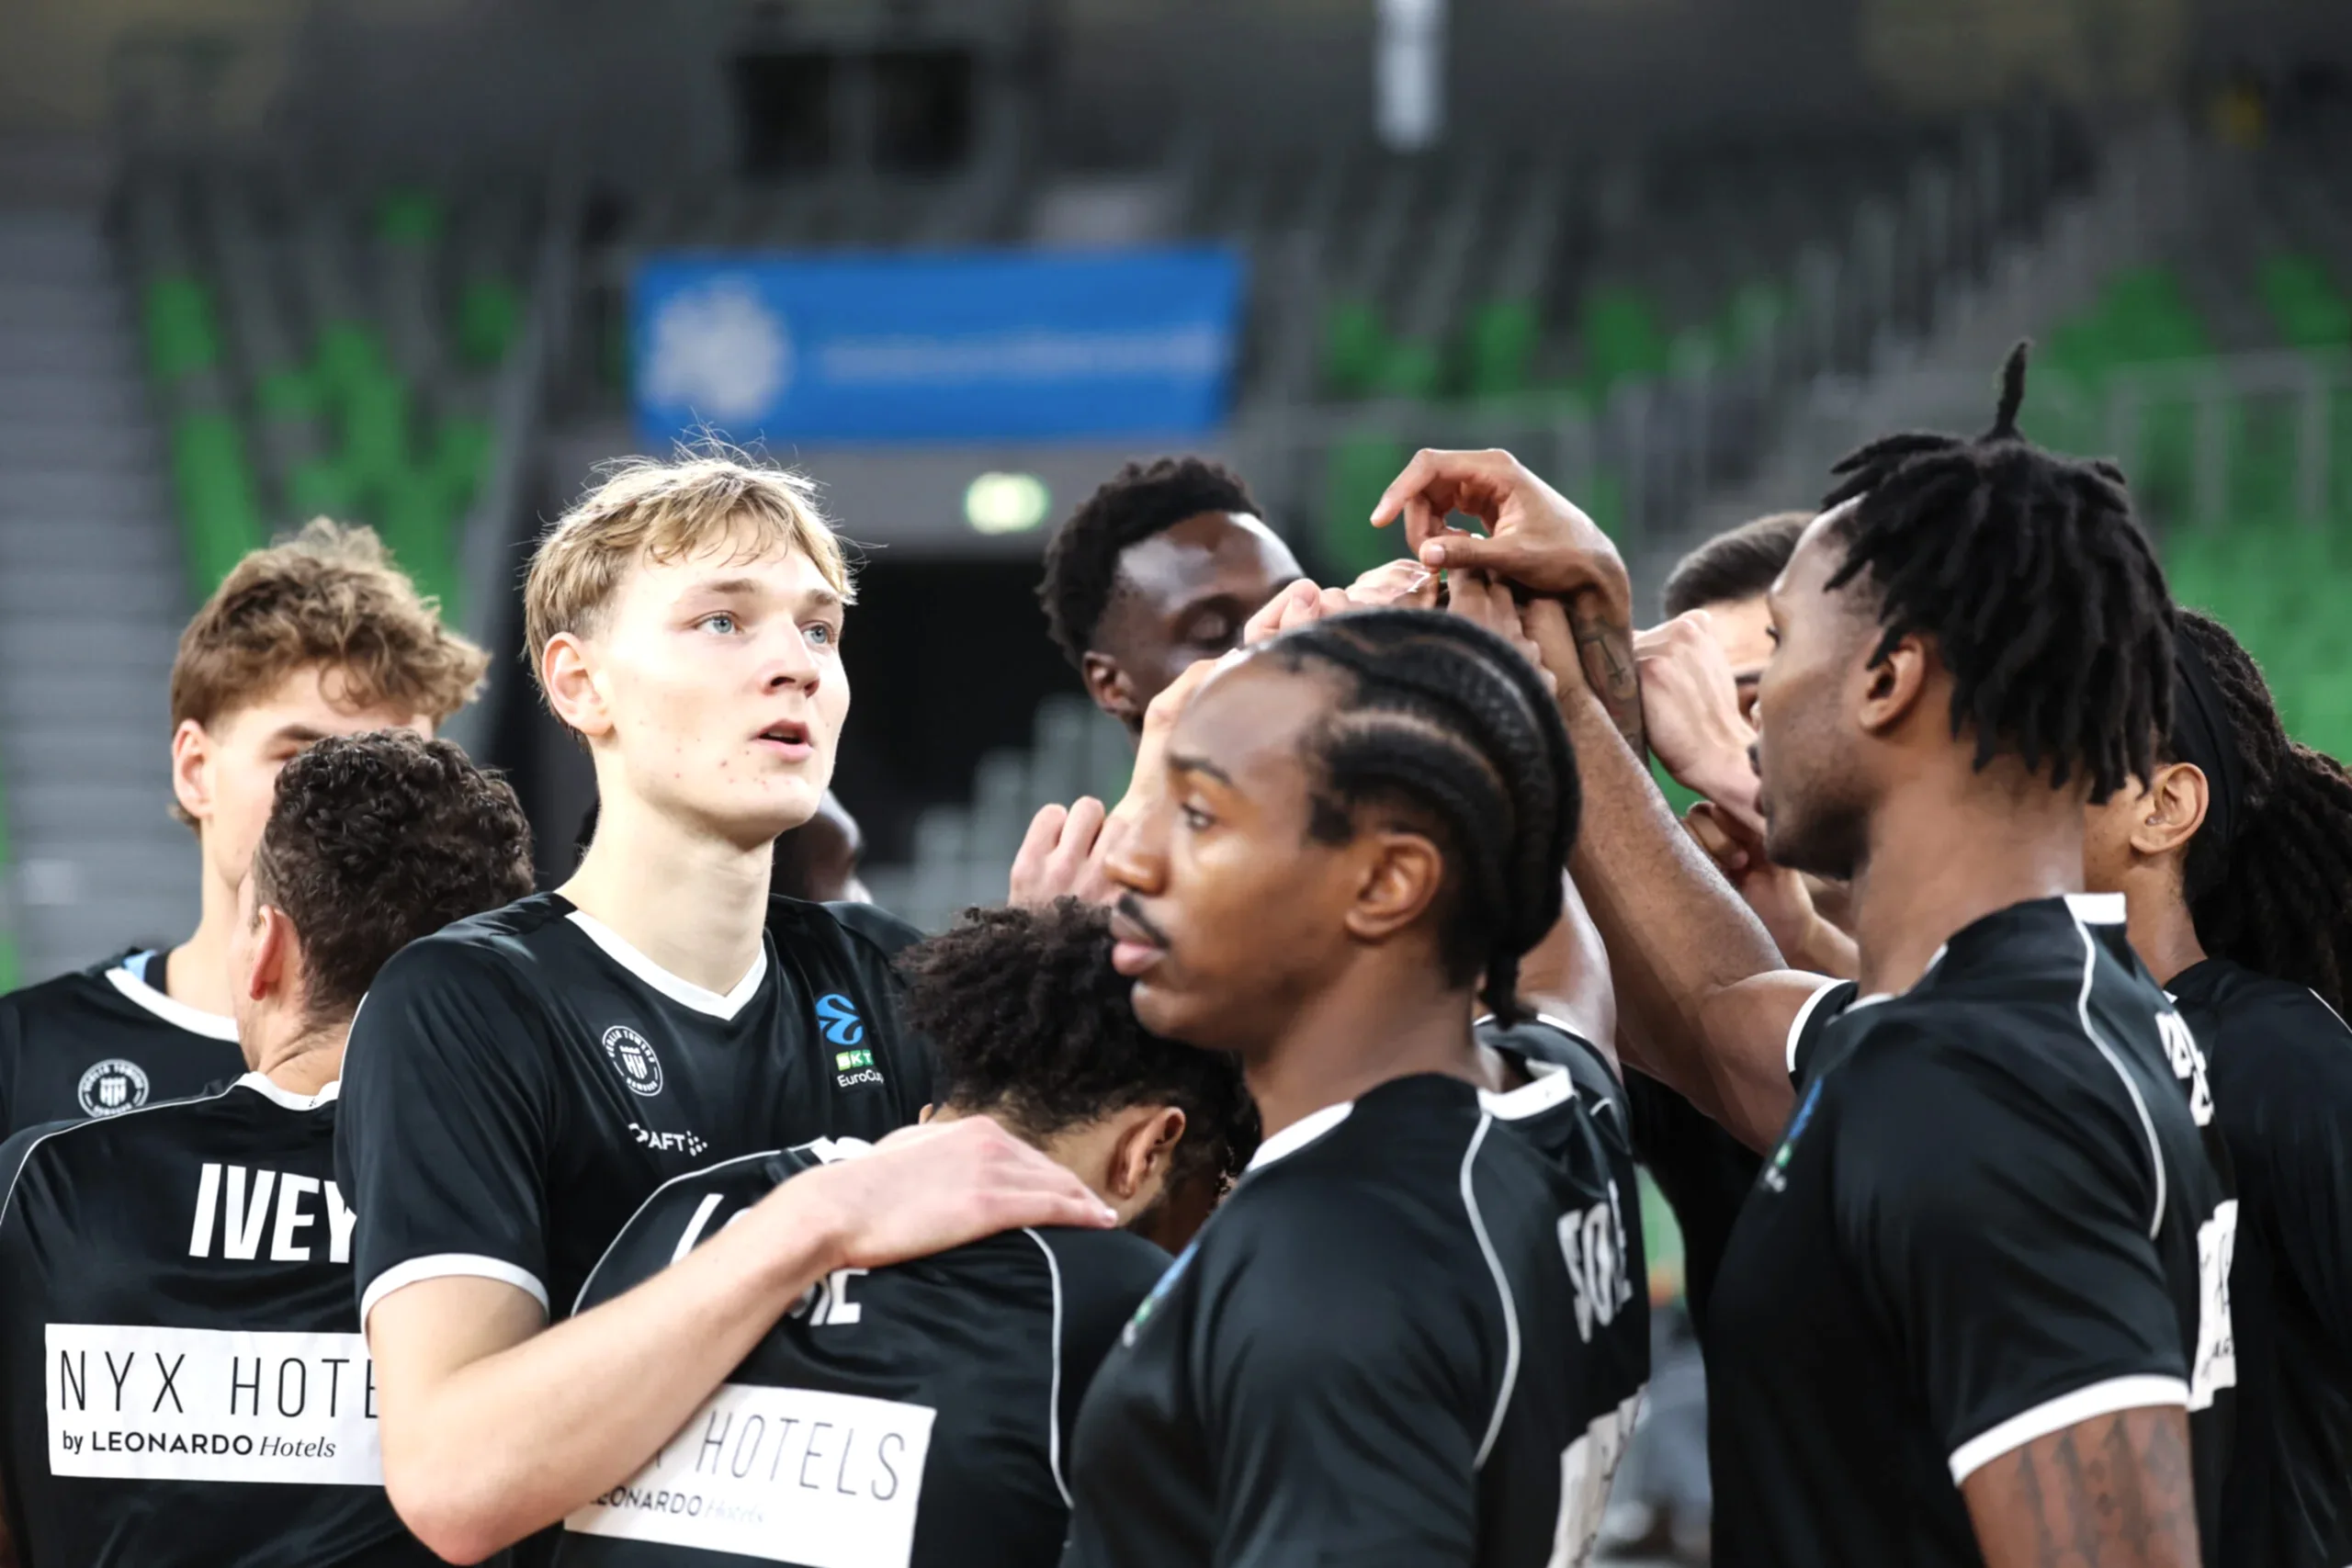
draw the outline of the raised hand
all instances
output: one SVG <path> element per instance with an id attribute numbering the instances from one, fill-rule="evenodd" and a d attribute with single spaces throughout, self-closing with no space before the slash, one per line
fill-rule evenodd
<path id="1" fill-rule="evenodd" d="M 1035 813 L 1011 870 L 1008 902 L 1017 906 L 1041 906 L 1066 896 L 1095 903 L 1107 903 L 1113 891 L 1104 865 L 1131 824 L 1112 818 L 1097 798 L 1085 796 L 1068 807 L 1050 803 Z"/>
<path id="2" fill-rule="evenodd" d="M 1695 610 L 1636 635 L 1634 645 L 1643 700 L 1645 730 L 1650 749 L 1674 779 L 1710 800 L 1749 836 L 1760 838 L 1764 826 L 1757 808 L 1758 784 L 1749 752 L 1755 731 L 1739 711 L 1736 682 L 1720 645 L 1709 630 L 1707 611 Z"/>

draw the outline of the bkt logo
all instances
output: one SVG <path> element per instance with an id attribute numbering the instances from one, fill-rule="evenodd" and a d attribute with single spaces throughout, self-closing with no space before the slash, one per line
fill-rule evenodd
<path id="1" fill-rule="evenodd" d="M 830 1043 L 839 1046 L 857 1046 L 865 1037 L 863 1024 L 854 1006 L 846 998 L 837 994 L 826 994 L 816 998 L 815 1009 L 825 1038 Z"/>

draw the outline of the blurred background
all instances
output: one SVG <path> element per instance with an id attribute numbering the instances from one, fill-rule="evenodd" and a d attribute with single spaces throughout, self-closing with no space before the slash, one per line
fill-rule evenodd
<path id="1" fill-rule="evenodd" d="M 556 882 L 592 792 L 582 758 L 540 712 L 520 663 L 516 573 L 528 541 L 610 457 L 713 434 L 811 469 L 865 562 L 847 658 L 857 696 L 836 788 L 864 825 L 874 896 L 922 924 L 993 897 L 1034 806 L 1124 787 L 1128 749 L 1048 644 L 1033 591 L 1051 529 L 1126 457 L 1204 449 L 1236 465 L 1314 574 L 1341 580 L 1395 549 L 1363 516 L 1415 445 L 1508 445 L 1584 503 L 1626 547 L 1647 608 L 1674 556 L 1717 528 L 1815 499 L 1837 455 L 1893 425 L 1983 426 L 1999 354 L 2019 333 L 2042 344 L 2025 424 L 2046 443 L 2122 459 L 2182 598 L 2217 610 L 2256 651 L 2301 739 L 2352 751 L 2352 618 L 2339 607 L 2352 555 L 2352 10 L 2340 0 L 6 0 L 0 10 L 0 988 L 184 933 L 195 921 L 195 857 L 167 812 L 165 679 L 179 625 L 241 552 L 319 513 L 371 523 L 452 618 L 502 657 L 459 738 L 516 780 Z M 1657 1225 L 1657 1294 L 1676 1290 L 1670 1224 Z"/>

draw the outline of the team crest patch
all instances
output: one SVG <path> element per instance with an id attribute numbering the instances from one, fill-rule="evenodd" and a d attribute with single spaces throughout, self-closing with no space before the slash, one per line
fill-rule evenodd
<path id="1" fill-rule="evenodd" d="M 661 1093 L 664 1082 L 662 1066 L 650 1043 L 639 1032 L 625 1025 L 616 1025 L 606 1030 L 601 1040 L 607 1057 L 628 1089 L 639 1096 L 651 1097 Z"/>
<path id="2" fill-rule="evenodd" d="M 147 1102 L 151 1090 L 150 1081 L 140 1066 L 123 1058 L 109 1058 L 91 1066 L 78 1080 L 77 1099 L 85 1114 L 94 1118 L 107 1117 L 139 1108 Z"/>

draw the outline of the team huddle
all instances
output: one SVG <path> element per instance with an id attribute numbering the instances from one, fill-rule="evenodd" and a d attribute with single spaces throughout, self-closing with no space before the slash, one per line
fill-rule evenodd
<path id="1" fill-rule="evenodd" d="M 2255 663 L 2219 622 L 2174 605 L 2118 470 L 2041 450 L 2019 434 L 2022 349 L 1984 437 L 1890 436 L 1845 461 L 1824 504 L 1702 545 L 1666 583 L 1667 623 L 1637 632 L 1624 563 L 1579 509 L 1504 452 L 1421 452 L 1374 509 L 1406 554 L 1345 587 L 1311 583 L 1234 474 L 1193 457 L 1123 468 L 1056 536 L 1039 593 L 1054 639 L 1137 748 L 1127 795 L 1040 811 L 996 906 L 928 938 L 858 896 L 853 825 L 827 791 L 851 702 L 840 651 L 857 584 L 807 479 L 725 454 L 616 468 L 540 538 L 524 585 L 526 655 L 548 708 L 589 753 L 599 793 L 576 871 L 544 892 L 514 794 L 434 730 L 473 697 L 487 666 L 361 531 L 322 523 L 240 563 L 187 626 L 173 673 L 173 789 L 204 863 L 198 929 L 0 999 L 0 1561 L 34 1568 L 521 1563 L 1130 1568 L 1402 1563 L 1563 1568 L 1589 1561 L 1651 1369 L 1637 1161 L 1678 1213 L 1706 1370 L 1718 1562 L 2342 1568 L 2352 1560 L 2352 778 L 2286 736 Z M 1652 762 L 1701 798 L 1679 819 Z"/>

